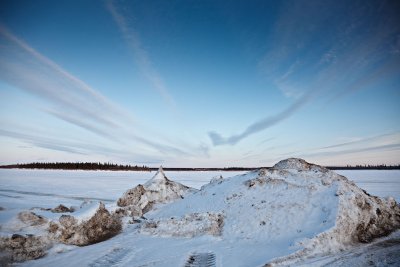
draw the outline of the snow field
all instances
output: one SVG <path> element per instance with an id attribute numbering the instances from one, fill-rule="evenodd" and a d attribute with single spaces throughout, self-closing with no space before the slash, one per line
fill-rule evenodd
<path id="1" fill-rule="evenodd" d="M 358 194 L 364 194 L 354 186 L 346 183 L 338 176 L 323 172 L 318 169 L 300 170 L 290 162 L 276 170 L 248 172 L 166 172 L 167 178 L 201 190 L 173 203 L 155 206 L 153 210 L 145 214 L 146 222 L 141 224 L 127 224 L 122 234 L 103 242 L 78 249 L 73 246 L 57 245 L 50 250 L 47 257 L 22 264 L 29 266 L 186 266 L 191 256 L 212 254 L 214 266 L 261 266 L 270 261 L 281 258 L 274 263 L 284 265 L 304 258 L 303 263 L 318 266 L 327 264 L 331 258 L 334 266 L 347 266 L 340 260 L 347 255 L 339 256 L 350 234 L 346 229 L 354 226 L 341 219 L 347 217 L 354 221 L 360 216 L 352 207 L 358 203 L 370 203 L 374 210 L 378 207 L 369 199 L 357 199 Z M 76 171 L 0 170 L 0 206 L 4 208 L 0 213 L 1 235 L 9 235 L 16 232 L 38 234 L 42 230 L 32 227 L 26 227 L 16 220 L 17 214 L 23 210 L 30 210 L 51 220 L 56 220 L 60 215 L 39 208 L 53 208 L 60 204 L 77 207 L 77 211 L 71 214 L 81 220 L 87 220 L 96 210 L 101 199 L 111 212 L 117 208 L 115 202 L 128 189 L 138 184 L 145 184 L 155 173 Z M 400 171 L 337 171 L 345 174 L 359 184 L 384 197 L 393 194 L 396 200 L 400 200 Z M 217 179 L 221 174 L 224 178 L 238 174 L 235 178 Z M 159 182 L 162 177 L 153 177 Z M 314 260 L 309 256 L 318 255 Z M 150 187 L 156 184 L 147 182 Z M 364 217 L 369 220 L 367 212 Z"/>

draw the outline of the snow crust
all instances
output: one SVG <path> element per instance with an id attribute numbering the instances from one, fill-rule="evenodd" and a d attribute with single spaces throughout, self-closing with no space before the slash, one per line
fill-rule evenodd
<path id="1" fill-rule="evenodd" d="M 206 212 L 208 213 L 196 213 L 188 214 L 182 217 L 177 218 L 173 217 L 168 219 L 154 220 L 147 221 L 142 225 L 141 229 L 141 233 L 153 235 L 167 236 L 180 237 L 192 237 L 206 234 L 216 236 L 220 236 L 224 223 L 224 219 L 222 214 L 218 214 L 212 213 Z"/>
<path id="2" fill-rule="evenodd" d="M 148 211 L 154 208 L 155 204 L 172 202 L 177 199 L 183 199 L 186 194 L 195 192 L 197 190 L 184 185 L 180 183 L 169 180 L 163 171 L 162 167 L 160 167 L 156 174 L 148 181 L 143 185 L 140 184 L 133 188 L 126 191 L 122 197 L 118 200 L 117 205 L 122 208 L 117 211 L 121 214 L 133 216 L 141 216 Z"/>
<path id="3" fill-rule="evenodd" d="M 369 242 L 374 238 L 386 235 L 400 226 L 400 211 L 399 207 L 393 198 L 383 200 L 369 195 L 343 176 L 320 166 L 308 163 L 300 159 L 287 159 L 276 164 L 273 168 L 266 170 L 261 170 L 223 180 L 215 179 L 209 184 L 202 187 L 200 191 L 188 196 L 184 200 L 170 204 L 157 211 L 148 213 L 150 218 L 164 223 L 163 227 L 151 229 L 153 235 L 168 235 L 165 225 L 174 216 L 183 217 L 188 214 L 197 213 L 202 214 L 208 212 L 223 214 L 224 222 L 222 233 L 222 239 L 229 242 L 238 242 L 237 240 L 251 240 L 263 243 L 285 244 L 283 248 L 295 251 L 291 256 L 280 259 L 276 263 L 312 255 L 334 253 L 347 248 L 358 242 Z M 175 230 L 172 226 L 170 235 L 176 235 Z"/>
<path id="4" fill-rule="evenodd" d="M 162 166 L 160 166 L 158 170 L 154 176 L 148 181 L 145 184 L 146 187 L 149 188 L 156 185 L 160 183 L 165 183 L 170 180 L 166 177 L 166 176 L 163 170 Z"/>
<path id="5" fill-rule="evenodd" d="M 288 159 L 277 163 L 272 169 L 263 169 L 227 178 L 215 178 L 197 191 L 168 179 L 162 169 L 147 182 L 127 191 L 121 199 L 126 199 L 131 210 L 141 210 L 143 218 L 131 213 L 119 214 L 130 218 L 120 235 L 106 241 L 77 249 L 57 245 L 50 252 L 49 256 L 22 264 L 29 266 L 183 266 L 194 255 L 212 255 L 216 266 L 286 266 L 290 265 L 319 266 L 327 264 L 332 256 L 342 266 L 347 264 L 341 261 L 344 251 L 358 253 L 359 249 L 367 248 L 361 243 L 370 242 L 374 243 L 376 239 L 399 229 L 400 223 L 400 209 L 394 198 L 383 199 L 369 195 L 345 177 L 322 167 L 308 163 L 300 159 Z M 94 211 L 88 207 L 88 213 L 83 207 L 73 213 L 82 214 L 76 217 L 85 218 Z M 109 203 L 108 208 L 111 212 L 119 210 L 114 203 Z M 143 208 L 152 202 L 158 205 L 151 205 L 143 213 Z M 134 192 L 136 197 L 128 198 L 129 192 Z M 394 247 L 390 253 L 400 251 Z M 377 247 L 368 245 L 371 250 Z M 398 237 L 397 231 L 393 236 Z"/>

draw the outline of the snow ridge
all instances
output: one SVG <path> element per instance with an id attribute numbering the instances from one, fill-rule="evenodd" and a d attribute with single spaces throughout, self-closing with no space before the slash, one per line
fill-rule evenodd
<path id="1" fill-rule="evenodd" d="M 122 208 L 116 211 L 124 215 L 135 216 L 141 216 L 154 208 L 154 204 L 167 203 L 180 199 L 183 199 L 185 195 L 198 191 L 197 190 L 186 186 L 177 182 L 172 181 L 167 178 L 161 166 L 156 174 L 148 181 L 143 185 L 140 184 L 133 188 L 126 191 L 122 197 L 118 200 L 117 205 Z"/>
<path id="2" fill-rule="evenodd" d="M 108 265 L 123 266 L 144 266 L 143 263 L 154 266 L 279 266 L 296 265 L 311 261 L 317 256 L 326 257 L 351 249 L 400 229 L 400 207 L 393 198 L 382 199 L 368 194 L 345 177 L 323 167 L 309 163 L 301 159 L 290 158 L 279 162 L 269 169 L 261 169 L 225 179 L 214 179 L 200 189 L 199 191 L 168 179 L 161 167 L 151 180 L 126 191 L 118 201 L 115 213 L 109 213 L 102 206 L 88 222 L 93 222 L 93 229 L 103 225 L 103 221 L 124 221 L 123 235 L 118 235 L 102 244 L 70 251 L 68 255 L 57 255 L 48 260 L 44 258 L 31 264 L 39 266 L 64 258 L 73 259 L 69 255 L 74 255 L 81 260 L 94 266 Z M 67 230 L 76 228 L 78 224 L 68 215 L 63 215 L 60 220 L 66 237 L 70 234 Z M 26 218 L 25 223 L 29 227 L 43 219 L 33 213 L 28 213 L 20 218 Z M 3 247 L 11 247 L 14 241 L 9 238 L 3 240 Z M 194 253 L 193 251 L 205 251 L 210 253 Z M 104 249 L 100 255 L 98 248 Z M 54 227 L 55 232 L 59 231 L 58 227 Z M 95 232 L 89 236 L 98 236 Z M 117 248 L 110 251 L 110 246 Z"/>
<path id="3" fill-rule="evenodd" d="M 156 174 L 148 181 L 144 184 L 146 188 L 147 187 L 148 187 L 152 185 L 152 184 L 163 183 L 170 182 L 170 181 L 166 176 L 163 170 L 162 166 L 160 166 Z"/>
<path id="4" fill-rule="evenodd" d="M 174 227 L 164 227 L 170 223 L 170 217 L 177 216 L 183 218 L 189 214 L 203 214 L 207 212 L 223 215 L 223 226 L 221 238 L 227 242 L 235 242 L 239 240 L 252 240 L 257 243 L 268 244 L 274 243 L 281 244 L 290 255 L 272 262 L 276 264 L 312 255 L 334 253 L 360 242 L 369 242 L 378 237 L 384 236 L 400 227 L 400 208 L 392 198 L 382 199 L 369 195 L 345 177 L 318 165 L 311 164 L 301 159 L 290 158 L 279 162 L 270 169 L 262 169 L 238 176 L 212 182 L 202 188 L 199 192 L 189 195 L 181 201 L 172 203 L 151 214 L 150 219 L 158 221 L 160 228 L 155 227 L 151 233 L 156 236 L 177 236 Z M 189 236 L 187 224 L 185 234 Z"/>

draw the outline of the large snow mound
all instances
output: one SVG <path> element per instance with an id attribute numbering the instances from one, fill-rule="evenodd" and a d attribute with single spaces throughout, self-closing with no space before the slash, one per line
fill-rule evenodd
<path id="1" fill-rule="evenodd" d="M 400 228 L 400 207 L 393 198 L 382 199 L 368 194 L 345 177 L 318 165 L 311 164 L 303 160 L 294 158 L 281 161 L 269 169 L 261 169 L 225 179 L 213 179 L 198 191 L 168 179 L 161 168 L 151 180 L 127 191 L 118 201 L 119 210 L 114 214 L 103 213 L 117 220 L 124 215 L 135 216 L 123 228 L 124 233 L 104 242 L 48 257 L 28 264 L 34 266 L 53 266 L 57 265 L 74 266 L 101 266 L 117 264 L 119 266 L 192 266 L 197 262 L 210 262 L 218 266 L 261 266 L 280 265 L 284 266 L 312 262 L 311 257 L 339 254 L 344 250 L 349 251 L 363 243 L 388 234 Z M 24 214 L 29 227 L 41 218 L 32 214 Z M 66 225 L 71 221 L 72 229 L 78 224 L 65 215 L 61 221 Z M 102 220 L 96 220 L 94 227 L 103 225 Z"/>
<path id="2" fill-rule="evenodd" d="M 308 163 L 304 160 L 291 158 L 280 162 L 269 169 L 263 169 L 227 179 L 215 180 L 203 187 L 199 192 L 189 195 L 181 201 L 172 203 L 159 210 L 148 213 L 148 217 L 162 225 L 168 225 L 172 217 L 184 217 L 190 214 L 203 214 L 208 212 L 216 214 L 223 214 L 224 222 L 221 234 L 223 240 L 254 240 L 255 242 L 280 244 L 292 251 L 292 259 L 312 254 L 337 252 L 359 242 L 368 242 L 377 237 L 385 236 L 400 227 L 400 209 L 393 198 L 382 199 L 368 194 L 346 178 L 320 166 Z M 151 234 L 163 236 L 168 235 L 177 236 L 175 227 L 170 227 L 171 233 L 167 233 L 168 227 L 153 228 Z M 291 258 L 278 259 L 275 263 L 282 262 Z"/>
<path id="3" fill-rule="evenodd" d="M 148 181 L 143 185 L 140 184 L 125 192 L 123 196 L 118 200 L 117 205 L 122 208 L 116 211 L 125 215 L 136 216 L 140 216 L 152 209 L 155 204 L 162 203 L 168 203 L 178 199 L 183 199 L 186 194 L 197 191 L 196 189 L 188 187 L 180 183 L 169 180 L 166 176 L 161 166 L 154 177 Z"/>

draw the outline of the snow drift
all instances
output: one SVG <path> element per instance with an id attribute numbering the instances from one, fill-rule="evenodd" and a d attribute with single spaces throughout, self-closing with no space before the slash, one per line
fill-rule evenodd
<path id="1" fill-rule="evenodd" d="M 333 254 L 386 235 L 400 228 L 400 207 L 393 198 L 382 199 L 368 194 L 346 178 L 320 166 L 308 163 L 304 160 L 291 158 L 280 162 L 269 169 L 262 169 L 225 179 L 213 179 L 198 191 L 168 179 L 161 168 L 154 177 L 147 182 L 129 190 L 118 200 L 116 212 L 111 214 L 102 205 L 91 219 L 79 222 L 69 215 L 62 215 L 58 223 L 50 222 L 49 230 L 54 239 L 68 244 L 83 245 L 102 241 L 118 233 L 121 229 L 121 217 L 126 216 L 133 217 L 123 229 L 124 234 L 96 245 L 69 251 L 67 255 L 54 255 L 37 261 L 37 265 L 56 265 L 60 262 L 72 266 L 77 264 L 95 266 L 100 262 L 111 262 L 118 261 L 118 266 L 193 266 L 202 260 L 223 266 L 263 266 L 295 264 L 310 257 Z M 29 227 L 42 227 L 47 224 L 47 219 L 31 213 L 25 213 L 20 216 Z M 10 238 L 4 240 L 2 247 L 11 252 L 14 241 Z M 42 246 L 38 248 L 31 258 L 35 258 L 44 254 Z M 18 258 L 26 246 L 22 245 L 11 257 Z M 100 239 L 96 229 L 105 234 Z M 26 241 L 17 235 L 18 242 Z"/>
<path id="2" fill-rule="evenodd" d="M 318 254 L 334 253 L 360 242 L 368 242 L 378 237 L 384 236 L 400 227 L 400 209 L 393 198 L 382 199 L 368 194 L 346 178 L 320 166 L 308 163 L 304 160 L 291 158 L 278 163 L 270 169 L 262 169 L 238 176 L 225 179 L 214 180 L 197 192 L 188 196 L 184 199 L 170 204 L 156 211 L 150 212 L 148 217 L 158 223 L 149 231 L 151 235 L 170 236 L 177 236 L 175 227 L 165 227 L 173 222 L 172 217 L 184 218 L 193 214 L 202 214 L 207 213 L 222 214 L 224 223 L 221 232 L 221 239 L 230 242 L 242 242 L 249 239 L 261 244 L 267 244 L 266 249 L 273 244 L 279 244 L 290 256 L 277 259 L 274 263 L 288 263 L 298 258 Z M 193 229 L 193 236 L 198 235 L 198 229 L 202 227 L 200 221 L 195 221 L 197 225 Z M 262 252 L 259 256 L 264 259 L 268 261 L 268 252 Z M 185 236 L 192 236 L 187 231 L 190 227 L 185 223 Z M 255 265 L 263 264 L 261 261 L 254 261 Z M 271 253 L 270 258 L 280 255 Z M 259 252 L 252 252 L 253 256 Z M 238 261 L 233 265 L 240 265 Z"/>
<path id="3" fill-rule="evenodd" d="M 41 237 L 37 237 L 29 235 L 25 236 L 17 234 L 14 234 L 10 237 L 0 237 L 0 266 L 9 266 L 13 262 L 19 262 L 28 260 L 35 259 L 42 257 L 46 254 L 46 251 L 50 246 L 48 241 Z"/>
<path id="4" fill-rule="evenodd" d="M 303 160 L 299 159 L 289 159 L 280 162 L 262 176 L 249 181 L 263 181 L 270 183 L 282 177 L 287 185 L 298 186 L 305 188 L 310 192 L 310 199 L 319 191 L 321 192 L 334 188 L 334 202 L 330 203 L 325 198 L 321 199 L 321 208 L 322 214 L 329 212 L 333 212 L 327 221 L 322 215 L 319 221 L 323 224 L 332 224 L 332 227 L 316 235 L 313 238 L 299 242 L 303 249 L 289 256 L 274 260 L 273 263 L 286 265 L 295 261 L 299 258 L 321 253 L 325 254 L 337 252 L 343 250 L 356 243 L 360 242 L 364 243 L 372 241 L 375 238 L 385 236 L 400 228 L 400 207 L 393 198 L 382 199 L 368 194 L 346 178 L 318 165 L 310 164 Z"/>
<path id="5" fill-rule="evenodd" d="M 155 204 L 160 203 L 168 203 L 178 199 L 183 199 L 186 194 L 197 191 L 196 189 L 188 187 L 180 183 L 169 180 L 164 173 L 161 166 L 154 177 L 148 181 L 143 185 L 140 184 L 124 193 L 124 195 L 118 200 L 117 205 L 121 208 L 116 212 L 125 215 L 136 216 L 140 216 L 152 209 Z"/>
<path id="6" fill-rule="evenodd" d="M 120 232 L 122 228 L 122 224 L 119 216 L 110 213 L 105 207 L 103 203 L 100 203 L 99 207 L 94 215 L 88 220 L 80 222 L 72 215 L 62 215 L 59 219 L 59 223 L 50 222 L 48 230 L 52 238 L 61 241 L 62 243 L 83 246 L 100 242 L 108 239 L 114 236 Z"/>

